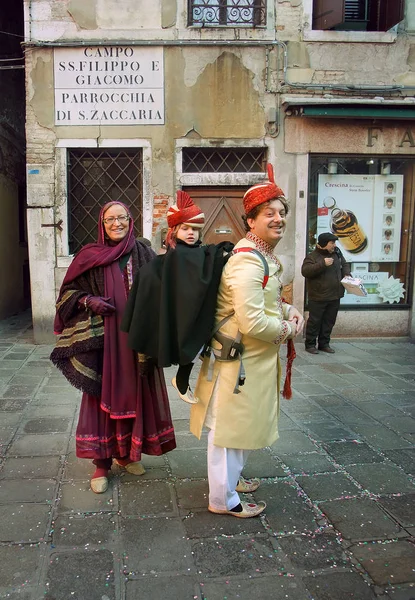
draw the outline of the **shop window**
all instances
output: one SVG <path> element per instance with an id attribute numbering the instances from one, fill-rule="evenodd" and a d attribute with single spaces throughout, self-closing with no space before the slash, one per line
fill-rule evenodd
<path id="1" fill-rule="evenodd" d="M 310 166 L 310 193 L 308 211 L 308 252 L 314 250 L 319 233 L 331 231 L 338 236 L 337 246 L 351 266 L 352 273 L 363 282 L 367 295 L 362 297 L 346 293 L 340 306 L 361 308 L 374 307 L 407 307 L 411 304 L 412 277 L 414 266 L 413 248 L 411 242 L 414 227 L 415 189 L 415 160 L 410 158 L 382 157 L 384 158 L 327 156 L 312 156 Z"/>
<path id="2" fill-rule="evenodd" d="M 76 149 L 68 151 L 68 209 L 69 231 L 69 250 L 70 254 L 76 253 L 82 246 L 97 239 L 97 221 L 101 207 L 108 202 L 118 200 L 127 205 L 130 209 L 134 219 L 136 237 L 142 235 L 142 153 L 141 149 Z"/>
<path id="3" fill-rule="evenodd" d="M 352 30 L 375 31 L 387 31 L 404 19 L 404 0 L 313 0 L 313 17 L 312 21 L 314 30 L 335 30 L 348 31 Z"/>
<path id="4" fill-rule="evenodd" d="M 261 173 L 266 171 L 266 148 L 200 148 L 191 147 L 187 148 L 183 148 L 183 173 Z"/>
<path id="5" fill-rule="evenodd" d="M 188 0 L 188 26 L 208 26 L 212 27 L 225 26 L 231 27 L 242 26 L 256 27 L 257 26 L 266 26 L 266 0 Z"/>

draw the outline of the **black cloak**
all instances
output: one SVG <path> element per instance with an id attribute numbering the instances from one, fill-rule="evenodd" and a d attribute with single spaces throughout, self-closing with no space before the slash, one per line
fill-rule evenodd
<path id="1" fill-rule="evenodd" d="M 157 256 L 154 260 L 144 265 L 137 274 L 130 292 L 121 327 L 128 335 L 128 345 L 133 349 L 154 359 L 159 367 L 167 367 L 173 364 L 185 365 L 191 362 L 210 337 L 214 324 L 217 294 L 223 267 L 233 246 L 230 242 L 206 245 L 196 244 L 191 246 L 178 240 L 176 248 L 168 250 L 166 254 Z"/>

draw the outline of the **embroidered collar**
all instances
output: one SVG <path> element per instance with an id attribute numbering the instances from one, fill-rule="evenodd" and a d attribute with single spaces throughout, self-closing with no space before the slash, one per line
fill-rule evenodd
<path id="1" fill-rule="evenodd" d="M 281 268 L 281 265 L 278 259 L 274 253 L 274 248 L 257 235 L 251 232 L 246 233 L 246 239 L 247 239 L 253 242 L 258 250 L 267 257 L 278 265 L 279 268 Z"/>

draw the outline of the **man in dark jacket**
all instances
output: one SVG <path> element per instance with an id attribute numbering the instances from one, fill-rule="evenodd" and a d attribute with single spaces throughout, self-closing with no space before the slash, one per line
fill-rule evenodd
<path id="1" fill-rule="evenodd" d="M 344 294 L 344 288 L 340 280 L 346 276 L 350 276 L 350 266 L 346 262 L 341 252 L 336 246 L 337 237 L 331 233 L 321 233 L 318 238 L 317 248 L 304 259 L 301 273 L 307 280 L 307 284 L 309 315 L 306 328 L 306 334 L 305 347 L 306 351 L 312 354 L 318 354 L 319 350 L 328 353 L 335 353 L 334 349 L 330 347 L 330 335 L 335 323 L 340 303 L 340 299 Z M 318 343 L 318 350 L 316 346 L 316 339 Z"/>

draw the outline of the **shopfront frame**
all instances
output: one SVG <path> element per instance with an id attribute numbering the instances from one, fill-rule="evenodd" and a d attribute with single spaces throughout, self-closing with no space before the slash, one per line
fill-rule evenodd
<path id="1" fill-rule="evenodd" d="M 374 120 L 351 118 L 316 118 L 300 116 L 291 109 L 291 105 L 287 104 L 286 109 L 284 149 L 287 154 L 295 155 L 297 186 L 297 195 L 295 205 L 295 219 L 297 236 L 295 259 L 294 297 L 298 306 L 304 308 L 305 292 L 305 281 L 301 274 L 301 266 L 304 258 L 308 251 L 308 210 L 310 190 L 309 177 L 311 158 L 316 155 L 331 157 L 373 157 L 377 159 L 400 158 L 415 159 L 415 130 L 407 120 Z M 412 300 L 414 296 L 414 271 L 415 257 L 413 219 L 410 235 L 410 286 L 408 301 L 405 305 L 394 305 L 374 307 L 341 307 L 333 335 L 348 337 L 415 337 L 415 321 Z"/>

